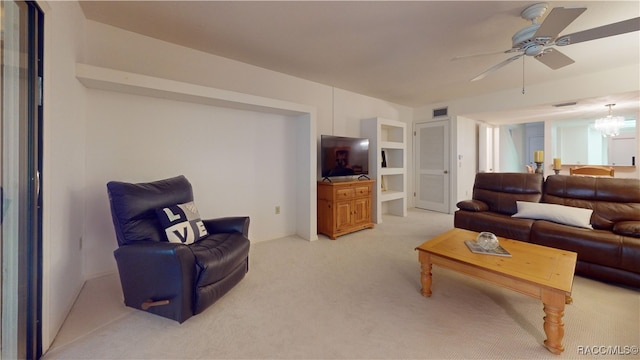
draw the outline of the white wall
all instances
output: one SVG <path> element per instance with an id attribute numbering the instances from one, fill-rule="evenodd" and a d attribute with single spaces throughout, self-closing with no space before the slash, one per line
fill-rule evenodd
<path id="1" fill-rule="evenodd" d="M 83 58 L 83 16 L 77 2 L 50 2 L 40 4 L 45 14 L 44 56 L 43 143 L 43 301 L 43 321 L 42 325 L 43 347 L 45 351 L 58 331 L 84 283 L 83 264 L 86 260 L 82 255 L 80 244 L 84 229 L 85 163 L 85 89 L 74 79 L 75 62 Z"/>
<path id="2" fill-rule="evenodd" d="M 522 158 L 525 152 L 525 136 L 524 125 L 500 126 L 499 136 L 500 150 L 498 153 L 500 166 L 501 167 L 495 171 L 506 172 L 524 172 L 525 168 Z"/>
<path id="3" fill-rule="evenodd" d="M 475 175 L 478 170 L 478 156 L 477 152 L 478 146 L 479 124 L 474 120 L 460 116 L 457 117 L 456 138 L 457 141 L 456 152 L 452 154 L 456 167 L 455 172 L 450 172 L 457 177 L 455 198 L 453 206 L 458 202 L 462 200 L 471 199 L 472 195 L 472 189 L 475 178 Z"/>
<path id="4" fill-rule="evenodd" d="M 77 62 L 271 98 L 310 106 L 317 110 L 316 117 L 307 124 L 315 124 L 317 136 L 332 133 L 358 137 L 361 118 L 380 116 L 412 123 L 412 109 L 178 46 L 86 20 L 76 2 L 50 2 L 45 15 L 45 77 L 45 190 L 44 227 L 45 257 L 43 346 L 46 351 L 65 318 L 85 280 L 116 270 L 112 252 L 116 247 L 106 193 L 107 180 L 148 181 L 184 173 L 193 184 L 196 203 L 203 217 L 251 215 L 250 236 L 255 242 L 296 233 L 295 224 L 296 188 L 302 186 L 287 164 L 300 162 L 300 154 L 296 154 L 296 142 L 308 141 L 292 123 L 301 120 L 281 115 L 258 113 L 85 88 L 76 79 L 74 69 Z M 280 216 L 273 213 L 276 205 L 282 207 Z"/>
<path id="5" fill-rule="evenodd" d="M 137 34 L 93 21 L 87 20 L 86 25 L 87 50 L 85 63 L 92 65 L 140 74 L 233 91 L 314 106 L 318 109 L 318 124 L 332 121 L 332 87 L 216 56 Z"/>
<path id="6" fill-rule="evenodd" d="M 563 127 L 558 129 L 558 141 L 561 145 L 561 151 L 558 153 L 561 154 L 562 161 L 567 164 L 588 164 L 588 158 L 589 144 L 588 140 L 589 136 L 588 134 L 589 130 L 587 126 L 578 126 L 574 127 Z M 570 134 L 572 140 L 568 142 L 566 133 Z"/>

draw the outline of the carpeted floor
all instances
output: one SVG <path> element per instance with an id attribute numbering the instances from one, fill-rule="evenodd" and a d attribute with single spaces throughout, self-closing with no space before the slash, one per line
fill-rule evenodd
<path id="1" fill-rule="evenodd" d="M 565 309 L 565 352 L 557 357 L 544 349 L 543 312 L 540 301 L 433 266 L 433 296 L 427 299 L 420 295 L 420 270 L 415 247 L 430 238 L 452 227 L 453 219 L 450 215 L 412 209 L 407 217 L 384 216 L 384 222 L 371 229 L 340 237 L 334 241 L 322 236 L 319 241 L 309 242 L 295 236 L 253 244 L 250 257 L 250 271 L 242 282 L 206 311 L 180 325 L 174 321 L 123 307 L 117 276 L 112 275 L 88 281 L 73 310 L 44 359 L 400 359 L 489 359 L 638 358 L 637 350 L 640 345 L 640 292 L 579 277 L 575 278 L 573 292 L 574 303 Z M 598 353 L 615 351 L 637 354 L 603 356 Z"/>

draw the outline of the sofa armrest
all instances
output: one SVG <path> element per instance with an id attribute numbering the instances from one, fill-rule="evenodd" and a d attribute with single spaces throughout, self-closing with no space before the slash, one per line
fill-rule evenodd
<path id="1" fill-rule="evenodd" d="M 222 218 L 203 220 L 203 222 L 208 232 L 212 234 L 221 233 L 239 232 L 248 238 L 248 230 L 250 221 L 250 217 L 225 217 Z"/>
<path id="2" fill-rule="evenodd" d="M 484 211 L 488 211 L 489 210 L 489 206 L 484 202 L 479 200 L 464 200 L 457 203 L 457 207 L 462 210 L 478 212 Z"/>
<path id="3" fill-rule="evenodd" d="M 615 223 L 612 230 L 616 234 L 620 235 L 633 237 L 640 238 L 640 221 L 622 221 Z"/>

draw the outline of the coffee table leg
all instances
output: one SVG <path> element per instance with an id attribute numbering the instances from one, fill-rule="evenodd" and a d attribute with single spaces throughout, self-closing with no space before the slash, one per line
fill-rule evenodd
<path id="1" fill-rule="evenodd" d="M 432 265 L 429 254 L 424 254 L 424 256 L 421 256 L 421 281 L 422 287 L 421 291 L 422 295 L 426 297 L 430 297 L 432 293 L 431 290 L 432 279 L 432 275 L 431 271 L 432 269 Z"/>
<path id="2" fill-rule="evenodd" d="M 558 292 L 554 292 L 547 290 L 542 290 L 542 300 L 543 302 L 545 315 L 544 320 L 544 330 L 547 338 L 544 342 L 545 347 L 552 353 L 557 355 L 564 351 L 562 340 L 564 336 L 564 325 L 562 319 L 564 312 L 566 297 L 565 293 Z"/>

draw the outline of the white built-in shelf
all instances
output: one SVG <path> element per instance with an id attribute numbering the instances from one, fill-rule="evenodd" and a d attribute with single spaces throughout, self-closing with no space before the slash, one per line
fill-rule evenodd
<path id="1" fill-rule="evenodd" d="M 376 180 L 376 190 L 373 197 L 372 212 L 372 218 L 377 223 L 382 223 L 382 214 L 386 213 L 401 216 L 407 216 L 407 194 L 406 139 L 406 124 L 398 121 L 380 118 L 362 119 L 361 126 L 361 136 L 369 138 L 370 142 L 369 171 L 370 178 Z M 384 150 L 387 166 L 382 167 L 382 152 Z"/>
<path id="2" fill-rule="evenodd" d="M 379 171 L 380 175 L 389 175 L 404 174 L 405 170 L 406 169 L 400 168 L 391 168 L 388 167 L 384 168 L 380 168 Z"/>
<path id="3" fill-rule="evenodd" d="M 383 202 L 392 200 L 401 199 L 406 195 L 403 191 L 399 191 L 387 190 L 385 191 L 381 191 L 381 201 Z"/>
<path id="4" fill-rule="evenodd" d="M 396 142 L 384 141 L 380 143 L 380 147 L 382 148 L 391 149 L 403 149 L 405 148 L 405 144 L 404 143 Z"/>

